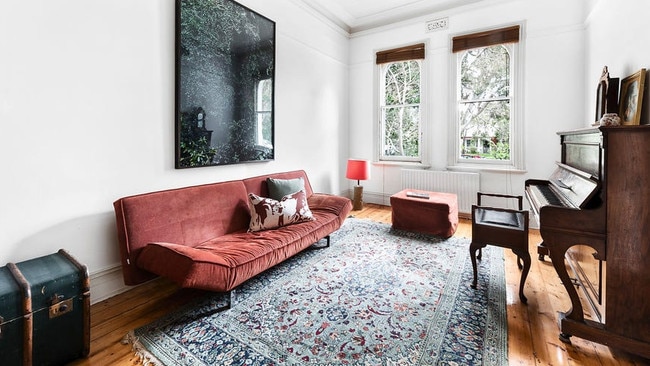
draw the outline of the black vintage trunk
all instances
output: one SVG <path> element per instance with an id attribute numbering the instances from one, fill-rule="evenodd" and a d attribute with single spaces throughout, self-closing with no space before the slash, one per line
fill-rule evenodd
<path id="1" fill-rule="evenodd" d="M 23 311 L 23 297 L 21 289 L 8 268 L 9 267 L 0 267 L 0 355 L 2 355 L 3 363 L 7 362 L 7 365 L 22 365 L 24 346 L 24 339 L 25 321 Z"/>
<path id="2" fill-rule="evenodd" d="M 61 365 L 89 354 L 89 304 L 89 281 L 86 267 L 80 264 L 65 251 L 61 250 L 55 254 L 33 259 L 16 264 L 10 263 L 0 269 L 0 315 L 3 319 L 0 323 L 0 351 L 3 365 Z"/>

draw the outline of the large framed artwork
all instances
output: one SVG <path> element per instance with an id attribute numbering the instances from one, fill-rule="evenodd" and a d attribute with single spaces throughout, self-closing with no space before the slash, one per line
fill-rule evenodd
<path id="1" fill-rule="evenodd" d="M 176 168 L 185 168 L 274 160 L 274 93 L 275 51 L 275 22 L 232 0 L 176 0 L 176 96 L 175 100 Z"/>

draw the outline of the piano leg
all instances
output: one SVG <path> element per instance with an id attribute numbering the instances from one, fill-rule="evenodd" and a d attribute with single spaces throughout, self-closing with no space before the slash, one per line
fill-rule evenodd
<path id="1" fill-rule="evenodd" d="M 561 330 L 561 331 L 558 337 L 560 341 L 567 344 L 571 344 L 571 339 L 572 334 L 570 334 L 562 330 L 563 326 L 562 324 L 564 320 L 566 317 L 566 313 L 560 312 L 559 314 L 558 321 L 558 325 Z"/>
<path id="2" fill-rule="evenodd" d="M 538 260 L 543 261 L 544 261 L 544 256 L 548 256 L 549 255 L 549 251 L 543 241 L 537 246 Z"/>
<path id="3" fill-rule="evenodd" d="M 558 243 L 552 242 L 553 251 L 549 251 L 549 256 L 556 271 L 571 300 L 571 308 L 566 312 L 560 312 L 559 317 L 559 324 L 561 331 L 559 338 L 562 342 L 569 343 L 571 335 L 563 331 L 563 324 L 565 317 L 579 323 L 585 323 L 583 308 L 573 282 L 567 272 L 565 260 L 565 252 L 574 244 Z"/>
<path id="4" fill-rule="evenodd" d="M 571 344 L 571 340 L 570 339 L 571 335 L 562 332 L 562 333 L 559 334 L 559 340 L 563 342 L 564 343 Z"/>

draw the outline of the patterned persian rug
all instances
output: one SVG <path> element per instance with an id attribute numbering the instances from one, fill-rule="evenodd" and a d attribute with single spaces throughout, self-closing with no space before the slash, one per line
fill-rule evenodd
<path id="1" fill-rule="evenodd" d="M 240 286 L 237 303 L 228 310 L 218 310 L 226 304 L 225 295 L 210 294 L 178 312 L 129 333 L 127 338 L 146 364 L 163 365 L 507 365 L 507 329 L 503 249 L 496 247 L 485 247 L 479 269 L 479 281 L 477 290 L 471 288 L 472 270 L 469 252 L 469 239 L 452 237 L 446 240 L 429 236 L 392 230 L 389 225 L 349 218 L 340 230 L 331 235 L 331 247 L 322 249 L 308 249 Z"/>

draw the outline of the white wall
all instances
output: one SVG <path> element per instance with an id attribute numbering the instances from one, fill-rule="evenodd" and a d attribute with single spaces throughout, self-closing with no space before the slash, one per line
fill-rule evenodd
<path id="1" fill-rule="evenodd" d="M 431 14 L 382 29 L 355 34 L 350 43 L 350 152 L 352 156 L 369 159 L 373 157 L 372 125 L 377 122 L 373 119 L 375 74 L 374 56 L 376 51 L 423 41 L 427 43 L 426 65 L 428 76 L 427 86 L 430 97 L 425 101 L 425 122 L 434 128 L 430 158 L 432 169 L 442 170 L 446 169 L 449 138 L 448 130 L 454 122 L 450 104 L 450 39 L 454 35 L 523 22 L 524 30 L 522 42 L 524 49 L 524 100 L 525 174 L 481 172 L 481 190 L 523 194 L 525 178 L 547 178 L 553 170 L 555 160 L 559 160 L 559 140 L 555 132 L 582 126 L 584 121 L 583 95 L 584 75 L 583 21 L 585 12 L 583 3 L 561 0 L 539 1 L 529 0 L 487 1 L 486 2 L 449 11 Z M 364 197 L 368 202 L 386 203 L 389 196 L 400 189 L 400 167 L 385 165 L 373 165 L 372 178 L 364 183 Z M 425 33 L 425 21 L 442 17 L 449 17 L 449 29 L 430 33 Z"/>
<path id="2" fill-rule="evenodd" d="M 610 77 L 617 77 L 621 80 L 642 68 L 650 69 L 650 37 L 650 31 L 648 27 L 648 14 L 650 14 L 650 2 L 643 0 L 627 0 L 623 2 L 614 0 L 594 0 L 593 8 L 587 17 L 585 78 L 586 88 L 585 99 L 585 112 L 590 119 L 594 119 L 596 95 L 596 89 L 603 66 L 608 66 Z M 646 79 L 646 87 L 641 124 L 650 124 L 649 112 L 650 106 L 650 93 L 648 93 L 648 79 Z"/>
<path id="3" fill-rule="evenodd" d="M 240 2 L 277 22 L 276 121 L 275 128 L 276 160 L 272 162 L 178 170 L 174 170 L 174 0 L 5 0 L 0 3 L 0 101 L 0 152 L 3 176 L 0 180 L 0 265 L 49 254 L 63 247 L 88 266 L 91 276 L 93 302 L 123 290 L 120 271 L 116 269 L 119 259 L 112 202 L 122 196 L 173 187 L 233 179 L 285 170 L 306 169 L 316 191 L 338 193 L 345 182 L 342 162 L 347 156 L 347 59 L 347 37 L 319 21 L 291 0 L 244 0 Z"/>
<path id="4" fill-rule="evenodd" d="M 603 65 L 608 65 L 612 76 L 624 77 L 648 65 L 650 36 L 643 24 L 650 5 L 646 0 L 627 0 L 624 7 L 616 0 L 563 1 L 498 0 L 423 17 L 381 29 L 355 34 L 352 39 L 308 11 L 299 0 L 239 0 L 277 22 L 276 158 L 274 162 L 179 170 L 174 170 L 174 0 L 7 0 L 0 2 L 0 154 L 2 158 L 0 185 L 0 263 L 17 262 L 66 248 L 90 268 L 93 302 L 122 290 L 112 202 L 122 196 L 166 188 L 232 179 L 290 169 L 306 169 L 316 190 L 333 193 L 345 192 L 352 183 L 344 178 L 346 157 L 372 158 L 374 51 L 426 40 L 430 101 L 427 118 L 441 134 L 435 134 L 430 158 L 435 169 L 445 169 L 449 119 L 449 40 L 451 35 L 524 20 L 525 96 L 526 174 L 483 173 L 482 189 L 506 192 L 522 192 L 525 177 L 548 177 L 560 153 L 556 131 L 589 125 L 593 115 L 596 82 Z M 372 179 L 364 183 L 366 197 L 381 200 L 400 189 L 399 168 L 373 166 Z M 449 30 L 425 34 L 424 21 L 449 16 Z"/>

